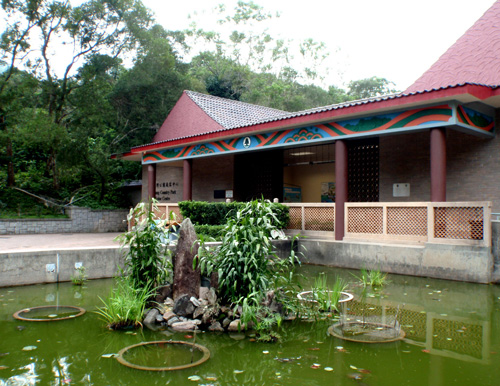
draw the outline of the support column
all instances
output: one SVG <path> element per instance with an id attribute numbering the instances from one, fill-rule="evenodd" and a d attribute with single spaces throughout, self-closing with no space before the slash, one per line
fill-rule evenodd
<path id="1" fill-rule="evenodd" d="M 337 140 L 335 143 L 335 182 L 336 186 L 335 207 L 335 240 L 341 241 L 344 236 L 344 221 L 345 213 L 344 205 L 348 198 L 348 152 L 346 143 L 342 140 Z"/>
<path id="2" fill-rule="evenodd" d="M 190 160 L 184 160 L 183 163 L 183 199 L 184 201 L 188 201 L 192 200 L 192 160 L 188 159 Z"/>
<path id="3" fill-rule="evenodd" d="M 431 188 L 431 192 L 430 196 L 431 202 L 446 202 L 446 132 L 444 128 L 433 128 L 430 132 L 430 156 Z"/>
<path id="4" fill-rule="evenodd" d="M 148 164 L 147 168 L 148 176 L 148 201 L 152 199 L 152 198 L 156 198 L 156 164 Z"/>

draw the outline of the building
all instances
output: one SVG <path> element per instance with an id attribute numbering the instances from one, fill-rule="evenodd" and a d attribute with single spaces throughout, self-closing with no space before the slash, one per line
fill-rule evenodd
<path id="1" fill-rule="evenodd" d="M 124 157 L 133 160 L 141 160 L 143 164 L 143 199 L 153 195 L 163 202 L 176 202 L 189 199 L 211 201 L 230 199 L 245 200 L 262 196 L 282 201 L 307 203 L 334 202 L 334 225 L 336 241 L 360 238 L 360 234 L 368 233 L 377 238 L 379 231 L 352 231 L 357 225 L 350 226 L 348 215 L 351 203 L 392 203 L 395 208 L 413 207 L 402 222 L 407 224 L 421 215 L 412 203 L 426 203 L 426 214 L 418 221 L 426 227 L 425 239 L 413 226 L 402 225 L 404 234 L 411 233 L 410 241 L 421 242 L 437 241 L 443 228 L 444 239 L 466 240 L 467 248 L 484 248 L 483 272 L 480 279 L 463 276 L 465 280 L 490 282 L 494 270 L 489 213 L 500 213 L 500 140 L 496 132 L 500 100 L 500 2 L 497 2 L 411 86 L 401 93 L 327 106 L 291 113 L 188 91 L 184 92 L 151 143 L 131 149 Z M 454 208 L 463 204 L 444 205 L 448 203 L 468 202 L 465 217 L 459 231 L 451 231 L 450 214 L 439 214 L 447 207 Z M 359 221 L 366 223 L 379 206 L 367 205 Z M 380 225 L 384 242 L 391 239 L 387 232 L 386 217 Z M 499 255 L 494 227 L 493 254 Z M 456 278 L 454 272 L 436 277 Z M 434 214 L 427 214 L 431 206 Z"/>

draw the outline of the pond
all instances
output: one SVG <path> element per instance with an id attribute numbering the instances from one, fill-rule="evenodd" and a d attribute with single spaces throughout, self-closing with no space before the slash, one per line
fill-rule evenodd
<path id="1" fill-rule="evenodd" d="M 377 310 L 398 307 L 398 319 L 407 336 L 402 341 L 380 344 L 357 343 L 330 336 L 327 332 L 333 321 L 308 322 L 304 321 L 285 322 L 281 331 L 282 340 L 276 344 L 255 342 L 251 334 L 183 333 L 149 330 L 109 331 L 93 310 L 101 304 L 99 298 L 109 295 L 112 280 L 89 281 L 83 288 L 68 283 L 0 288 L 0 385 L 211 385 L 351 385 L 355 384 L 378 385 L 495 385 L 500 378 L 500 287 L 491 285 L 481 285 L 396 275 L 389 275 L 390 283 L 379 292 L 369 291 L 365 298 L 370 310 Z M 146 341 L 170 340 L 197 342 L 209 349 L 212 357 L 201 365 L 183 370 L 163 372 L 142 371 L 123 366 L 112 356 L 124 347 Z M 15 320 L 12 315 L 20 309 L 48 305 L 69 305 L 86 308 L 87 312 L 82 316 L 67 320 L 48 322 L 34 322 Z M 337 275 L 352 283 L 356 282 L 350 271 L 314 266 L 304 266 L 299 270 L 310 280 L 325 271 L 331 284 Z M 359 293 L 360 288 L 351 286 L 350 290 Z"/>

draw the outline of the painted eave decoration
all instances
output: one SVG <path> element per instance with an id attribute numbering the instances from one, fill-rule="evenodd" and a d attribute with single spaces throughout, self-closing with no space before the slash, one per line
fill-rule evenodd
<path id="1" fill-rule="evenodd" d="M 247 133 L 233 138 L 194 144 L 188 144 L 184 146 L 145 152 L 142 159 L 144 164 L 170 161 L 255 150 L 325 143 L 340 139 L 394 134 L 412 131 L 426 130 L 432 127 L 448 127 L 470 132 L 477 135 L 493 135 L 494 122 L 492 117 L 466 107 L 454 103 L 446 104 L 408 110 L 340 121 L 334 121 L 326 123 L 256 134 Z"/>

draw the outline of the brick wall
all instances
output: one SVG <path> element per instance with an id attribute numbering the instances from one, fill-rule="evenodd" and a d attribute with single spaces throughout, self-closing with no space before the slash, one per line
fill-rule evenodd
<path id="1" fill-rule="evenodd" d="M 214 199 L 214 190 L 233 190 L 234 160 L 234 156 L 230 155 L 226 156 L 221 156 L 207 157 L 203 159 L 195 159 L 193 162 L 193 200 L 210 202 L 225 201 L 225 199 Z"/>
<path id="2" fill-rule="evenodd" d="M 492 212 L 500 212 L 500 140 L 499 135 L 492 139 L 481 138 L 452 130 L 447 132 L 447 201 L 493 201 Z M 385 137 L 380 137 L 380 202 L 417 201 L 430 201 L 430 137 L 429 132 L 418 133 Z M 393 183 L 410 183 L 410 197 L 393 197 Z"/>
<path id="3" fill-rule="evenodd" d="M 126 231 L 127 227 L 126 218 L 129 210 L 92 210 L 87 208 L 70 207 L 65 210 L 69 218 L 65 219 L 40 219 L 0 220 L 0 234 L 40 234 L 63 233 L 92 233 L 121 232 Z"/>

